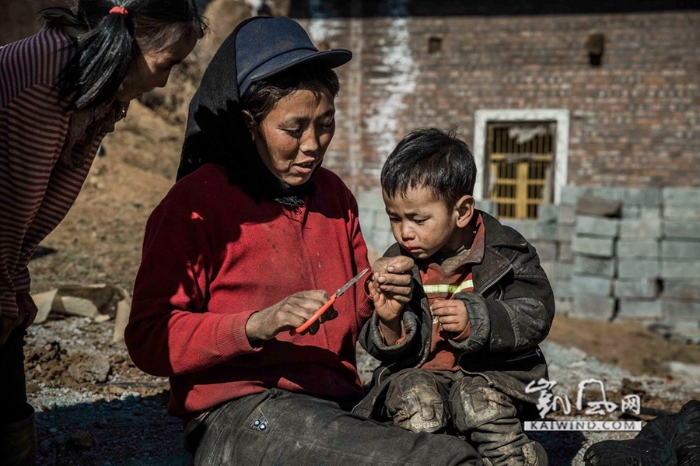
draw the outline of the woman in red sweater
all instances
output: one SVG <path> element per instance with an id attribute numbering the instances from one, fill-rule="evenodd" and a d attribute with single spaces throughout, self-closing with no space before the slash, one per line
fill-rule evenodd
<path id="1" fill-rule="evenodd" d="M 340 86 L 333 69 L 351 60 L 348 50 L 317 51 L 300 25 L 286 17 L 256 17 L 241 23 L 216 53 L 190 106 L 188 127 L 178 181 L 151 216 L 146 229 L 142 262 L 135 284 L 131 317 L 125 337 L 132 360 L 144 371 L 171 379 L 170 413 L 184 419 L 186 442 L 198 465 L 271 464 L 482 464 L 469 444 L 450 437 L 416 434 L 352 415 L 348 412 L 364 393 L 356 368 L 355 348 L 359 330 L 376 306 L 395 306 L 411 297 L 411 258 L 401 257 L 375 264 L 373 277 L 385 293 L 373 304 L 361 285 L 349 289 L 307 332 L 290 335 L 326 302 L 328 295 L 369 265 L 359 224 L 355 198 L 340 179 L 320 165 L 336 128 L 334 100 Z"/>

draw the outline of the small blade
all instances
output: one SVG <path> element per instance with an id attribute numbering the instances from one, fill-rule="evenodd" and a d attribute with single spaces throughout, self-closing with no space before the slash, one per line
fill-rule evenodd
<path id="1" fill-rule="evenodd" d="M 369 271 L 369 268 L 366 268 L 358 274 L 348 282 L 335 293 L 336 297 L 338 297 L 344 293 L 346 291 L 353 285 L 363 276 Z"/>

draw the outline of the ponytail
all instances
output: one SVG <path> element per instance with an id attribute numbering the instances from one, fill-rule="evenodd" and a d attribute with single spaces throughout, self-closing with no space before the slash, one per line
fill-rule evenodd
<path id="1" fill-rule="evenodd" d="M 42 10 L 41 15 L 50 22 L 72 25 L 80 24 L 86 32 L 80 34 L 75 45 L 77 51 L 60 72 L 56 81 L 59 99 L 66 103 L 65 111 L 96 106 L 112 98 L 127 75 L 134 59 L 141 52 L 136 37 L 146 50 L 157 50 L 167 48 L 189 32 L 194 32 L 201 38 L 204 32 L 204 24 L 192 0 L 102 0 L 79 0 L 77 16 L 67 9 L 59 9 L 69 18 L 63 21 L 56 21 L 51 15 L 60 10 L 55 8 Z"/>

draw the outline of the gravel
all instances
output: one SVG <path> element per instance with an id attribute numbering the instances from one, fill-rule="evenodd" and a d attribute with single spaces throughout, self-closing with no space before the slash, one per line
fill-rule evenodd
<path id="1" fill-rule="evenodd" d="M 146 375 L 137 369 L 129 359 L 125 349 L 103 343 L 111 341 L 112 325 L 108 322 L 98 323 L 86 318 L 68 318 L 30 327 L 27 348 L 28 398 L 35 408 L 39 443 L 38 464 L 42 466 L 78 465 L 83 466 L 191 466 L 193 461 L 182 445 L 182 426 L 180 421 L 167 415 L 168 380 Z M 642 397 L 642 406 L 678 410 L 685 401 L 699 396 L 691 387 L 659 378 L 635 376 L 620 368 L 602 363 L 575 348 L 568 348 L 546 341 L 542 346 L 550 368 L 550 379 L 557 382 L 552 393 L 561 396 L 569 396 L 573 406 L 579 381 L 592 378 L 603 381 L 610 400 L 618 402 L 622 394 L 636 393 Z M 593 443 L 603 440 L 633 438 L 636 432 L 537 432 L 527 434 L 542 443 L 550 456 L 552 466 L 581 465 L 584 451 Z M 618 410 L 607 417 L 594 417 L 575 412 L 568 415 L 550 413 L 546 419 L 565 420 L 603 420 L 620 418 Z M 363 351 L 358 349 L 358 365 L 362 381 L 368 381 L 376 362 Z M 108 370 L 104 380 L 95 380 L 103 377 L 105 364 Z M 69 370 L 77 365 L 81 366 L 81 371 Z M 641 416 L 635 420 L 651 418 Z"/>

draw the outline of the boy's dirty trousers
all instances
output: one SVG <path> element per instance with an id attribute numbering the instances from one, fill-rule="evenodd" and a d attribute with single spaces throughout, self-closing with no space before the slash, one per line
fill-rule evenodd
<path id="1" fill-rule="evenodd" d="M 468 443 L 449 435 L 416 434 L 397 427 L 392 427 L 348 413 L 335 402 L 277 389 L 271 389 L 262 393 L 248 396 L 223 404 L 203 419 L 190 422 L 185 433 L 188 449 L 194 452 L 195 466 L 246 465 L 331 465 L 335 466 L 428 465 L 483 465 L 479 455 Z"/>
<path id="2" fill-rule="evenodd" d="M 396 425 L 414 432 L 421 432 L 462 434 L 476 447 L 486 464 L 497 466 L 512 465 L 543 465 L 548 463 L 546 454 L 540 445 L 532 441 L 523 433 L 522 424 L 518 416 L 518 402 L 492 387 L 484 377 L 466 375 L 460 372 L 423 370 L 419 368 L 411 368 L 398 373 L 390 382 L 384 404 L 388 415 Z"/>
<path id="3" fill-rule="evenodd" d="M 0 464 L 10 466 L 27 466 L 35 464 L 36 442 L 34 423 L 34 409 L 27 403 L 24 367 L 24 357 L 23 353 L 25 330 L 22 326 L 13 330 L 5 344 L 0 346 Z"/>

